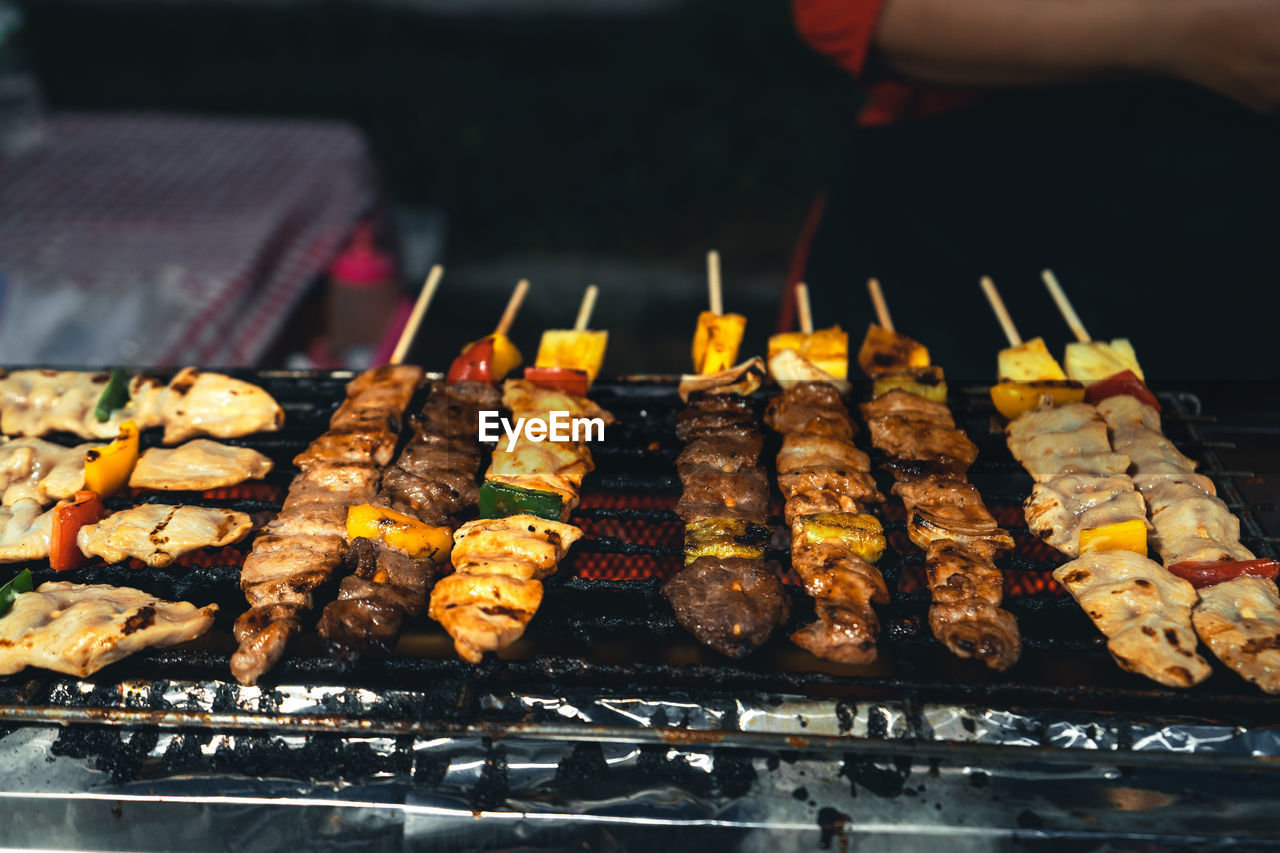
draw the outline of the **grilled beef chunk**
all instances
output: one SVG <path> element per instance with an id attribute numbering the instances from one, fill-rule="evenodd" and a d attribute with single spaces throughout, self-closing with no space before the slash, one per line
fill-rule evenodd
<path id="1" fill-rule="evenodd" d="M 769 497 L 766 473 L 759 465 L 741 472 L 729 473 L 704 465 L 685 471 L 683 494 L 676 506 L 676 511 L 686 523 L 710 517 L 728 517 L 743 518 L 763 524 L 767 522 Z"/>
<path id="2" fill-rule="evenodd" d="M 841 399 L 838 390 L 828 383 L 809 382 L 793 385 L 771 400 L 765 412 L 765 421 L 774 431 L 836 438 L 848 440 L 854 436 L 855 428 Z"/>
<path id="3" fill-rule="evenodd" d="M 757 432 L 751 435 L 695 439 L 685 446 L 676 461 L 677 472 L 683 480 L 687 473 L 700 466 L 708 466 L 729 473 L 735 473 L 756 466 L 761 452 L 762 438 Z"/>
<path id="4" fill-rule="evenodd" d="M 986 548 L 976 548 L 948 539 L 939 539 L 929 542 L 926 561 L 927 578 L 933 601 L 929 614 L 929 623 L 934 635 L 956 655 L 963 658 L 977 658 L 993 669 L 1005 670 L 1018 660 L 1021 649 L 1020 634 L 1013 616 L 1001 608 L 1003 581 L 1000 571 L 992 564 Z"/>
<path id="5" fill-rule="evenodd" d="M 672 605 L 677 621 L 698 640 L 725 655 L 736 658 L 744 657 L 765 641 L 775 628 L 784 623 L 789 613 L 789 603 L 782 585 L 774 571 L 763 561 L 738 558 L 703 557 L 696 560 L 663 586 L 662 593 Z"/>

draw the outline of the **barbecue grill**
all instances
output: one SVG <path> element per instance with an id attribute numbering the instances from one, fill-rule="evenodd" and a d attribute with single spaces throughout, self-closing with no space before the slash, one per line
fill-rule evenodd
<path id="1" fill-rule="evenodd" d="M 955 419 L 982 450 L 969 475 L 1018 547 L 997 563 L 1006 575 L 1006 604 L 1023 630 L 1023 659 L 1004 674 L 952 657 L 928 630 L 922 553 L 908 542 L 901 506 L 891 501 L 884 513 L 890 547 L 879 565 L 894 596 L 881 613 L 880 660 L 853 667 L 818 660 L 788 643 L 786 634 L 813 618 L 813 604 L 793 581 L 791 622 L 750 658 L 733 662 L 700 645 L 678 625 L 658 589 L 682 564 L 674 419 L 682 405 L 670 376 L 598 381 L 592 396 L 619 419 L 592 451 L 597 464 L 573 519 L 587 534 L 562 565 L 525 637 L 502 656 L 474 667 L 458 660 L 444 631 L 424 618 L 410 629 L 393 656 L 347 668 L 328 657 L 315 634 L 303 636 L 259 687 L 243 687 L 230 678 L 231 622 L 246 607 L 237 582 L 247 544 L 187 558 L 168 568 L 90 565 L 60 579 L 134 586 L 163 597 L 221 605 L 214 632 L 181 648 L 142 652 L 83 681 L 33 669 L 0 681 L 0 751 L 9 770 L 0 791 L 10 844 L 157 848 L 334 846 L 358 840 L 389 848 L 429 841 L 447 848 L 667 845 L 680 850 L 712 844 L 766 850 L 780 844 L 908 843 L 982 845 L 1007 836 L 1123 848 L 1217 840 L 1269 842 L 1269 815 L 1280 788 L 1280 704 L 1215 663 L 1215 675 L 1190 691 L 1167 689 L 1117 669 L 1089 620 L 1049 576 L 1062 559 L 1026 531 L 1020 507 L 1031 480 L 1009 456 L 985 387 L 952 387 Z M 288 413 L 283 432 L 240 440 L 277 460 L 267 481 L 201 494 L 138 497 L 236 508 L 263 520 L 278 508 L 293 472 L 289 460 L 326 427 L 351 373 L 236 372 L 276 396 Z M 1236 482 L 1250 473 L 1227 470 L 1219 456 L 1230 430 L 1202 411 L 1193 394 L 1163 394 L 1166 432 L 1213 480 L 1242 523 L 1242 542 L 1261 556 L 1275 556 L 1274 544 Z M 775 536 L 773 558 L 787 566 L 786 536 Z M 48 565 L 31 564 L 37 584 L 52 578 Z M 762 458 L 771 464 L 779 439 L 769 436 Z M 135 499 L 108 500 L 114 510 Z"/>

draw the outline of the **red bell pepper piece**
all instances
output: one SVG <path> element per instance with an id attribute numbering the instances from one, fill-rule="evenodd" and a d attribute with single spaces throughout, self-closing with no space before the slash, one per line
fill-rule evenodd
<path id="1" fill-rule="evenodd" d="M 1198 589 L 1244 576 L 1267 578 L 1274 581 L 1280 573 L 1280 562 L 1269 558 L 1246 561 L 1213 561 L 1177 563 L 1168 567 L 1170 572 L 1188 581 Z"/>
<path id="2" fill-rule="evenodd" d="M 1161 412 L 1161 407 L 1156 397 L 1145 384 L 1130 370 L 1125 370 L 1094 383 L 1086 389 L 1085 400 L 1093 406 L 1112 396 L 1129 395 Z"/>
<path id="3" fill-rule="evenodd" d="M 448 384 L 466 381 L 475 381 L 488 383 L 493 381 L 492 368 L 494 357 L 494 344 L 491 338 L 485 338 L 468 345 L 454 361 L 445 377 Z"/>
<path id="4" fill-rule="evenodd" d="M 78 532 L 83 526 L 98 522 L 105 514 L 105 508 L 96 491 L 77 491 L 72 502 L 60 504 L 54 508 L 51 528 L 50 549 L 50 564 L 52 569 L 59 572 L 77 568 L 87 562 L 76 541 Z"/>
<path id="5" fill-rule="evenodd" d="M 586 397 L 588 392 L 589 376 L 585 370 L 581 370 L 569 368 L 529 366 L 525 368 L 524 375 L 525 379 L 541 387 L 562 392 L 579 397 Z"/>

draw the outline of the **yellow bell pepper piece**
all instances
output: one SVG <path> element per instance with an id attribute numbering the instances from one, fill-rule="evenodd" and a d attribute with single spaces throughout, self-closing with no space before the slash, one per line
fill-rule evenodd
<path id="1" fill-rule="evenodd" d="M 129 420 L 121 423 L 117 437 L 107 445 L 87 451 L 85 461 L 85 489 L 95 492 L 103 498 L 116 493 L 126 486 L 139 457 L 139 431 L 135 421 Z"/>
<path id="2" fill-rule="evenodd" d="M 1146 523 L 1139 518 L 1081 531 L 1079 537 L 1079 553 L 1083 554 L 1093 551 L 1104 551 L 1127 550 L 1146 556 L 1148 552 Z"/>
<path id="3" fill-rule="evenodd" d="M 701 557 L 710 556 L 722 558 L 737 557 L 751 559 L 760 559 L 765 555 L 771 536 L 771 531 L 769 527 L 737 518 L 708 518 L 686 524 L 684 545 L 686 566 Z"/>
<path id="4" fill-rule="evenodd" d="M 875 376 L 887 372 L 896 372 L 927 367 L 931 364 L 928 348 L 916 341 L 875 324 L 871 324 L 858 354 L 858 362 L 863 371 L 869 376 Z"/>
<path id="5" fill-rule="evenodd" d="M 601 330 L 547 330 L 543 334 L 534 364 L 539 367 L 572 369 L 586 371 L 590 383 L 597 378 L 603 363 L 608 339 L 608 332 Z"/>
<path id="6" fill-rule="evenodd" d="M 704 375 L 717 373 L 730 369 L 735 363 L 747 321 L 744 315 L 732 313 L 718 315 L 710 311 L 703 311 L 699 315 L 692 346 L 692 356 L 695 374 Z"/>
<path id="7" fill-rule="evenodd" d="M 1062 368 L 1050 353 L 1042 338 L 1037 337 L 1018 346 L 1002 349 L 998 355 L 998 377 L 1001 382 L 1029 382 L 1049 380 L 1064 380 L 1068 378 Z"/>
<path id="8" fill-rule="evenodd" d="M 438 565 L 448 562 L 453 544 L 452 532 L 449 527 L 427 525 L 405 514 L 386 508 L 364 504 L 349 507 L 346 525 L 348 539 L 353 539 L 361 537 L 379 541 L 414 558 L 429 558 Z"/>
<path id="9" fill-rule="evenodd" d="M 805 360 L 836 379 L 845 380 L 848 376 L 848 334 L 837 325 L 810 333 L 795 332 L 783 333 L 771 336 L 768 343 L 768 357 L 772 361 L 774 357 L 789 349 L 794 351 Z"/>
<path id="10" fill-rule="evenodd" d="M 1012 420 L 1024 413 L 1038 408 L 1047 397 L 1054 407 L 1084 401 L 1085 388 L 1078 383 L 1067 381 L 1042 381 L 1040 382 L 1003 382 L 992 387 L 990 394 L 997 411 L 1007 419 Z"/>
<path id="11" fill-rule="evenodd" d="M 793 543 L 797 542 L 812 545 L 834 542 L 842 542 L 859 558 L 868 563 L 875 563 L 880 559 L 887 545 L 882 526 L 878 519 L 868 514 L 836 513 L 820 513 L 797 518 L 793 524 Z"/>
<path id="12" fill-rule="evenodd" d="M 937 365 L 877 375 L 873 382 L 873 397 L 877 398 L 891 390 L 900 389 L 937 403 L 945 404 L 947 399 L 947 388 L 942 369 Z"/>
<path id="13" fill-rule="evenodd" d="M 494 356 L 491 365 L 491 371 L 492 381 L 499 381 L 522 363 L 522 356 L 519 350 L 505 334 L 494 333 L 487 337 L 493 341 Z"/>

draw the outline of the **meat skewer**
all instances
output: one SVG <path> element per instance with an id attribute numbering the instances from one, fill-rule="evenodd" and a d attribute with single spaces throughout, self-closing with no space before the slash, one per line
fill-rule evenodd
<path id="1" fill-rule="evenodd" d="M 772 534 L 768 522 L 768 475 L 759 461 L 762 438 L 749 394 L 759 387 L 760 370 L 749 365 L 732 368 L 745 324 L 745 317 L 724 314 L 717 253 L 708 253 L 711 310 L 700 314 L 692 352 L 696 376 L 681 383 L 681 395 L 688 403 L 676 420 L 676 435 L 685 446 L 675 464 L 684 489 L 675 509 L 685 523 L 685 566 L 661 587 L 678 621 L 696 640 L 729 657 L 743 657 L 762 644 L 788 617 L 789 603 L 779 578 L 764 558 Z"/>
<path id="2" fill-rule="evenodd" d="M 1189 687 L 1209 677 L 1211 667 L 1195 651 L 1197 644 L 1191 622 L 1191 608 L 1196 599 L 1192 586 L 1147 558 L 1147 525 L 1143 503 L 1127 473 L 1130 457 L 1114 452 L 1104 422 L 1093 405 L 1077 401 L 1054 408 L 1051 394 L 1038 408 L 1019 414 L 1006 428 L 1008 447 L 1037 482 L 1024 506 L 1029 528 L 1067 556 L 1076 558 L 1054 570 L 1053 577 L 1064 586 L 1108 640 L 1107 649 L 1120 667 L 1170 687 Z M 1028 371 L 1017 378 L 1034 382 L 1066 375 L 1042 346 L 1020 363 Z M 1009 318 L 993 282 L 986 278 L 984 288 L 998 315 Z M 1015 331 L 1008 339 L 1012 348 L 1023 347 Z M 1014 378 L 1002 367 L 1002 380 Z"/>
<path id="3" fill-rule="evenodd" d="M 878 281 L 868 282 L 880 324 L 871 326 L 859 357 L 860 366 L 876 383 L 877 396 L 861 406 L 874 446 L 890 457 L 886 466 L 895 479 L 892 492 L 904 501 L 910 540 L 926 552 L 926 576 L 932 599 L 929 614 L 930 627 L 936 638 L 958 657 L 978 659 L 992 669 L 1005 670 L 1019 660 L 1022 639 L 1014 617 L 1002 608 L 1003 578 L 993 559 L 1013 547 L 1012 537 L 999 527 L 965 474 L 977 455 L 977 448 L 956 425 L 949 409 L 937 397 L 946 393 L 940 370 L 931 372 L 927 349 L 894 331 Z"/>
<path id="4" fill-rule="evenodd" d="M 791 565 L 815 603 L 817 620 L 791 634 L 791 641 L 820 658 L 845 663 L 869 663 L 875 659 L 879 624 L 871 603 L 887 603 L 889 596 L 883 577 L 874 565 L 884 551 L 885 541 L 881 524 L 867 509 L 884 501 L 870 473 L 869 458 L 850 441 L 857 430 L 833 381 L 796 382 L 769 401 L 765 422 L 784 437 L 777 459 L 778 485 L 785 499 L 784 517 L 792 532 Z M 814 335 L 813 320 L 806 287 L 801 282 L 796 288 L 802 335 Z"/>
<path id="5" fill-rule="evenodd" d="M 1141 371 L 1126 340 L 1084 348 L 1093 343 L 1056 277 L 1046 269 L 1045 282 L 1078 341 L 1068 373 L 1075 369 L 1082 379 L 1092 381 L 1098 372 L 1115 367 L 1130 373 L 1118 381 L 1114 375 L 1094 382 L 1089 390 L 1107 427 L 1113 449 L 1129 457 L 1133 480 L 1153 529 L 1152 546 L 1171 573 L 1192 582 L 1198 596 L 1190 617 L 1197 634 L 1227 667 L 1268 693 L 1280 693 L 1280 595 L 1274 582 L 1280 565 L 1273 560 L 1260 560 L 1240 543 L 1240 521 L 1217 495 L 1213 480 L 1196 473 L 1196 463 L 1182 454 L 1163 433 L 1158 404 L 1142 384 Z M 1091 369 L 1090 359 L 1106 366 Z"/>

